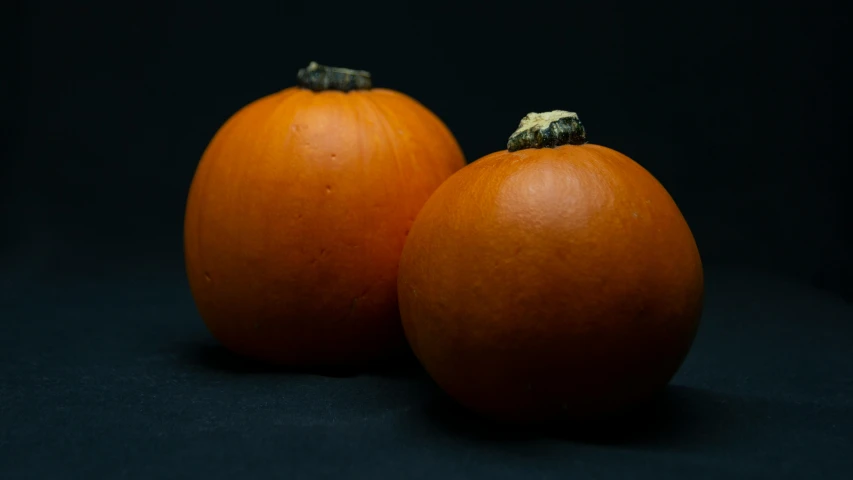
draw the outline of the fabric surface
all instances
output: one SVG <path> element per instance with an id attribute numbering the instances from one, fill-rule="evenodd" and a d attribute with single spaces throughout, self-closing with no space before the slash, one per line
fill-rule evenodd
<path id="1" fill-rule="evenodd" d="M 853 478 L 853 306 L 828 293 L 760 273 L 729 269 L 708 269 L 707 300 L 702 326 L 688 359 L 659 402 L 592 439 L 584 434 L 501 429 L 473 418 L 445 397 L 415 364 L 402 364 L 383 372 L 344 374 L 274 371 L 234 357 L 215 343 L 198 317 L 182 273 L 136 273 L 84 280 L 4 272 L 0 297 L 0 479 L 101 478 L 429 478 L 548 479 L 585 478 Z"/>

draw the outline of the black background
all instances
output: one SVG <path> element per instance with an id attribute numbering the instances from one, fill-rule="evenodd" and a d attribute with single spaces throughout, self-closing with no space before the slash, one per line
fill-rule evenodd
<path id="1" fill-rule="evenodd" d="M 722 1 L 708 3 L 674 2 L 393 2 L 16 2 L 4 7 L 2 214 L 0 420 L 0 467 L 26 476 L 66 465 L 75 473 L 135 477 L 162 471 L 218 474 L 263 471 L 276 464 L 281 472 L 373 475 L 412 466 L 419 475 L 545 475 L 571 471 L 589 475 L 646 469 L 656 475 L 705 472 L 797 474 L 822 465 L 852 467 L 838 448 L 853 450 L 851 408 L 853 341 L 853 277 L 849 177 L 850 87 L 847 7 L 831 1 Z M 681 426 L 674 431 L 635 434 L 643 445 L 695 445 L 686 458 L 654 462 L 625 445 L 611 450 L 587 444 L 499 437 L 439 400 L 429 400 L 413 431 L 382 420 L 384 411 L 417 410 L 423 396 L 442 398 L 418 371 L 341 378 L 268 372 L 229 356 L 213 344 L 196 314 L 184 279 L 181 237 L 184 201 L 197 161 L 210 138 L 229 115 L 252 100 L 294 84 L 296 71 L 311 61 L 372 71 L 375 85 L 405 91 L 439 115 L 453 131 L 470 161 L 502 148 L 524 113 L 556 109 L 577 110 L 593 141 L 622 151 L 650 170 L 672 194 L 692 228 L 709 271 L 709 303 L 700 337 L 660 414 Z M 800 380 L 782 385 L 768 381 L 782 369 Z M 296 405 L 314 419 L 295 426 L 275 414 L 303 418 Z M 703 454 L 732 450 L 735 460 L 703 459 Z M 800 445 L 791 432 L 811 427 Z M 753 427 L 746 424 L 775 416 L 776 420 Z"/>

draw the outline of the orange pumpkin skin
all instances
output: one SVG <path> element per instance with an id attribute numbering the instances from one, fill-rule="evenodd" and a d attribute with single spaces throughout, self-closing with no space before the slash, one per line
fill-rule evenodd
<path id="1" fill-rule="evenodd" d="M 251 103 L 232 116 L 214 136 L 199 163 L 188 196 L 185 219 L 185 258 L 190 287 L 200 314 L 212 334 L 229 350 L 270 363 L 293 366 L 358 365 L 381 359 L 405 348 L 396 297 L 396 278 L 400 254 L 411 223 L 428 197 L 446 178 L 466 163 L 454 136 L 436 116 L 410 97 L 390 90 L 316 91 L 294 86 Z"/>
<path id="2" fill-rule="evenodd" d="M 403 327 L 413 351 L 437 384 L 465 407 L 501 421 L 528 423 L 558 420 L 588 420 L 623 410 L 653 395 L 668 383 L 689 351 L 699 323 L 703 296 L 703 268 L 694 238 L 674 201 L 650 173 L 626 156 L 603 146 L 586 144 L 493 153 L 468 165 L 445 182 L 424 206 L 412 228 L 401 259 L 398 290 Z"/>

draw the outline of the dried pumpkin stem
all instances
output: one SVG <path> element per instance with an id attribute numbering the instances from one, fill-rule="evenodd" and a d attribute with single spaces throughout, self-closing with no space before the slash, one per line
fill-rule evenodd
<path id="1" fill-rule="evenodd" d="M 370 72 L 334 67 L 324 66 L 312 61 L 306 68 L 303 68 L 298 71 L 297 78 L 300 86 L 317 92 L 331 90 L 335 90 L 347 92 L 353 90 L 367 90 L 373 87 Z"/>
<path id="2" fill-rule="evenodd" d="M 531 148 L 551 148 L 566 145 L 581 145 L 587 143 L 586 132 L 576 113 L 557 110 L 543 113 L 529 113 L 521 121 L 518 128 L 510 137 L 507 144 L 507 150 L 511 152 Z"/>

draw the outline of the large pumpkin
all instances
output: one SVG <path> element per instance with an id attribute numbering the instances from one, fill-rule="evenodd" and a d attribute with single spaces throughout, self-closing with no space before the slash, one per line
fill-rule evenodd
<path id="1" fill-rule="evenodd" d="M 272 363 L 295 366 L 354 365 L 379 360 L 406 348 L 397 306 L 396 279 L 403 242 L 416 215 L 433 190 L 464 164 L 463 154 L 450 131 L 434 114 L 412 98 L 392 90 L 372 88 L 369 73 L 311 65 L 298 73 L 299 85 L 252 102 L 232 116 L 215 135 L 200 160 L 188 196 L 185 220 L 185 258 L 190 287 L 201 316 L 216 339 L 234 352 Z"/>
<path id="2" fill-rule="evenodd" d="M 650 397 L 668 383 L 687 354 L 698 327 L 703 297 L 703 268 L 691 231 L 670 195 L 652 175 L 625 155 L 603 146 L 587 144 L 585 130 L 574 113 L 560 111 L 527 115 L 504 149 L 471 163 L 447 180 L 424 206 L 412 228 L 401 259 L 398 289 L 403 325 L 413 351 L 439 386 L 462 404 L 485 415 L 512 422 L 536 422 L 559 419 L 582 420 L 620 411 Z"/>

